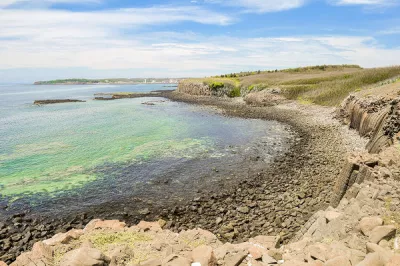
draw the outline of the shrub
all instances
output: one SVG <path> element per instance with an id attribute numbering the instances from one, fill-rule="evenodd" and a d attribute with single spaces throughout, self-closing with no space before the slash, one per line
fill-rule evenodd
<path id="1" fill-rule="evenodd" d="M 228 96 L 232 98 L 236 97 L 240 97 L 241 95 L 241 91 L 239 87 L 237 87 L 233 88 L 229 93 Z"/>
<path id="2" fill-rule="evenodd" d="M 224 88 L 224 86 L 225 86 L 223 82 L 213 82 L 208 84 L 209 86 L 212 91 L 218 91 L 220 89 Z"/>

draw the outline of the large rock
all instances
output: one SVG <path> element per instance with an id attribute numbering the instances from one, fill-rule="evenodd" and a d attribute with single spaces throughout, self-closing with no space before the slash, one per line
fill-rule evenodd
<path id="1" fill-rule="evenodd" d="M 66 233 L 60 233 L 55 235 L 51 238 L 43 241 L 43 243 L 50 246 L 54 246 L 60 244 L 67 244 L 72 240 L 78 239 L 80 236 L 84 234 L 84 232 L 83 230 L 79 230 L 73 229 Z"/>
<path id="2" fill-rule="evenodd" d="M 140 266 L 162 266 L 162 264 L 161 260 L 157 259 L 150 259 L 148 260 L 140 263 Z"/>
<path id="3" fill-rule="evenodd" d="M 53 251 L 51 247 L 47 245 L 42 242 L 38 242 L 34 244 L 34 245 L 31 252 L 24 253 L 17 257 L 16 261 L 11 264 L 10 266 L 43 266 L 52 265 L 53 263 Z"/>
<path id="4" fill-rule="evenodd" d="M 259 245 L 266 249 L 277 248 L 279 248 L 280 242 L 280 237 L 278 236 L 265 236 L 262 235 L 258 236 L 254 237 L 256 238 L 251 238 L 249 241 L 250 243 Z"/>
<path id="5" fill-rule="evenodd" d="M 247 252 L 241 251 L 243 252 L 233 253 L 227 254 L 224 259 L 224 265 L 237 266 L 239 266 L 247 256 L 248 254 Z"/>
<path id="6" fill-rule="evenodd" d="M 393 255 L 393 254 L 391 251 L 387 250 L 376 244 L 372 243 L 367 243 L 366 248 L 367 246 L 367 252 L 370 253 L 378 253 L 380 256 L 383 263 L 387 263 L 389 260 Z"/>
<path id="7" fill-rule="evenodd" d="M 61 261 L 60 266 L 106 266 L 110 263 L 110 259 L 108 258 L 98 250 L 93 248 L 87 247 L 81 247 L 81 248 L 74 250 L 73 250 L 69 252 L 64 255 Z"/>
<path id="8" fill-rule="evenodd" d="M 400 254 L 396 254 L 398 255 L 393 256 L 387 263 L 385 266 L 399 266 L 400 264 Z"/>
<path id="9" fill-rule="evenodd" d="M 191 261 L 189 259 L 179 256 L 175 254 L 173 254 L 169 256 L 162 261 L 162 266 L 189 266 L 191 265 Z"/>
<path id="10" fill-rule="evenodd" d="M 127 225 L 123 222 L 118 221 L 120 220 L 106 220 L 94 219 L 88 223 L 84 229 L 85 233 L 86 232 L 96 229 L 113 229 L 115 230 L 122 229 Z"/>
<path id="11" fill-rule="evenodd" d="M 328 251 L 328 249 L 326 245 L 324 244 L 315 244 L 315 245 L 308 246 L 306 250 L 307 258 L 308 261 L 317 260 L 321 260 L 319 261 L 325 262 Z"/>
<path id="12" fill-rule="evenodd" d="M 342 256 L 338 256 L 340 257 L 337 257 L 327 261 L 324 265 L 325 266 L 352 266 L 350 261 L 348 257 Z"/>
<path id="13" fill-rule="evenodd" d="M 329 222 L 338 218 L 342 215 L 341 213 L 334 211 L 327 211 L 325 215 L 325 217 L 327 221 L 328 222 Z"/>
<path id="14" fill-rule="evenodd" d="M 369 236 L 371 232 L 375 227 L 383 225 L 383 220 L 379 217 L 366 217 L 362 218 L 359 224 L 359 226 L 361 231 L 364 235 Z"/>
<path id="15" fill-rule="evenodd" d="M 160 231 L 162 230 L 161 226 L 159 222 L 150 222 L 142 221 L 136 226 L 139 228 L 145 231 L 149 230 L 156 231 Z"/>
<path id="16" fill-rule="evenodd" d="M 212 247 L 208 246 L 199 246 L 192 251 L 192 258 L 194 262 L 198 262 L 199 263 L 203 266 L 213 266 L 217 265 L 217 261 L 215 255 L 214 255 Z"/>
<path id="17" fill-rule="evenodd" d="M 385 226 L 379 226 L 374 228 L 371 232 L 369 236 L 369 238 L 370 242 L 378 244 L 381 240 L 386 239 L 384 240 L 389 240 L 395 236 L 396 234 L 396 227 L 392 225 L 389 225 Z"/>
<path id="18" fill-rule="evenodd" d="M 384 264 L 379 254 L 377 253 L 369 253 L 364 260 L 356 265 L 357 266 L 384 266 Z"/>

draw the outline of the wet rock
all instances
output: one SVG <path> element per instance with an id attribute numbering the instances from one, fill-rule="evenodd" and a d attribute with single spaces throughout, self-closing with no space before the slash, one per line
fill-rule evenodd
<path id="1" fill-rule="evenodd" d="M 140 210 L 137 212 L 142 215 L 147 215 L 151 213 L 149 209 L 147 208 Z"/>

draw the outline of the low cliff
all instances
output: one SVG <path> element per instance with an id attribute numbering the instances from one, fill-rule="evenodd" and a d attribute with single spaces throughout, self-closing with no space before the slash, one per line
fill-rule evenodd
<path id="1" fill-rule="evenodd" d="M 370 141 L 367 146 L 368 151 L 372 153 L 378 153 L 387 147 L 393 145 L 396 136 L 400 130 L 400 97 L 392 98 L 376 97 L 370 96 L 372 97 L 361 98 L 351 94 L 343 103 L 339 109 L 338 114 L 341 119 L 352 128 L 358 130 L 361 136 L 369 137 Z"/>

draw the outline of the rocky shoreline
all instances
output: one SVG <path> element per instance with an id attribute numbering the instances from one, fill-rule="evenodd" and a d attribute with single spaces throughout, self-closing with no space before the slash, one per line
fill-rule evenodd
<path id="1" fill-rule="evenodd" d="M 328 206 L 332 196 L 332 188 L 348 153 L 353 151 L 360 150 L 365 146 L 366 140 L 359 138 L 355 132 L 350 132 L 333 117 L 332 108 L 298 106 L 292 103 L 288 103 L 269 108 L 247 105 L 241 101 L 210 97 L 200 97 L 171 92 L 166 92 L 161 95 L 172 100 L 198 104 L 219 109 L 224 115 L 258 119 L 273 119 L 290 125 L 297 132 L 296 140 L 288 153 L 278 158 L 265 169 L 254 169 L 247 178 L 234 186 L 224 187 L 224 183 L 213 191 L 199 191 L 191 202 L 167 206 L 163 209 L 142 211 L 140 215 L 132 216 L 116 211 L 111 205 L 101 206 L 102 212 L 95 210 L 62 220 L 49 219 L 43 220 L 39 218 L 35 220 L 28 214 L 20 214 L 0 225 L 3 251 L 0 255 L 0 259 L 9 263 L 22 252 L 30 249 L 34 243 L 55 233 L 64 232 L 74 228 L 83 228 L 92 218 L 117 219 L 124 220 L 130 225 L 138 223 L 141 219 L 152 220 L 162 218 L 168 221 L 163 228 L 178 232 L 189 229 L 200 228 L 209 230 L 217 236 L 219 240 L 237 243 L 261 234 L 279 235 L 284 243 L 289 241 L 315 212 Z"/>

